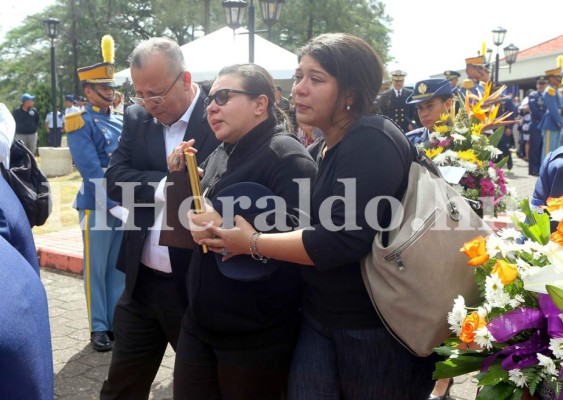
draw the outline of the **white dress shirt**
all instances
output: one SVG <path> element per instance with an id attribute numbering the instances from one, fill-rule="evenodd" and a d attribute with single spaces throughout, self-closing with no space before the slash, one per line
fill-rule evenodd
<path id="1" fill-rule="evenodd" d="M 172 272 L 169 254 L 168 247 L 159 245 L 160 235 L 160 231 L 163 221 L 165 197 L 164 192 L 166 177 L 160 181 L 155 193 L 155 207 L 157 211 L 154 224 L 149 230 L 148 236 L 145 241 L 141 258 L 141 262 L 145 265 L 156 270 L 168 273 Z M 198 85 L 196 94 L 190 106 L 179 120 L 170 126 L 162 124 L 165 143 L 166 156 L 167 158 L 182 141 L 184 136 L 192 113 L 196 103 L 200 95 L 200 89 Z"/>
<path id="2" fill-rule="evenodd" d="M 14 139 L 15 131 L 16 126 L 15 121 L 11 113 L 3 103 L 0 103 L 0 162 L 3 162 L 7 170 L 9 167 L 10 151 L 12 143 Z"/>

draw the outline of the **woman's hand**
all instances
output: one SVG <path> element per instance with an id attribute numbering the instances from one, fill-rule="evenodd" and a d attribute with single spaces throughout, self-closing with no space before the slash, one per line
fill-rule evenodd
<path id="1" fill-rule="evenodd" d="M 242 216 L 234 216 L 235 227 L 231 229 L 224 229 L 217 225 L 208 225 L 207 229 L 213 236 L 198 241 L 198 244 L 203 245 L 207 245 L 210 250 L 223 255 L 223 260 L 227 260 L 234 256 L 242 254 L 250 254 L 250 250 L 249 243 L 251 235 L 256 231 L 253 226 L 246 221 Z"/>
<path id="2" fill-rule="evenodd" d="M 222 224 L 222 217 L 212 206 L 205 202 L 204 201 L 205 211 L 206 212 L 198 214 L 192 210 L 188 210 L 188 218 L 190 226 L 190 230 L 193 238 L 196 243 L 204 239 L 213 237 L 213 233 L 207 228 L 210 226 L 216 226 L 220 227 Z"/>
<path id="3" fill-rule="evenodd" d="M 168 168 L 169 172 L 181 171 L 186 168 L 184 153 L 186 151 L 196 154 L 198 149 L 193 148 L 195 141 L 194 139 L 190 139 L 189 141 L 185 142 L 181 142 L 172 152 L 167 158 Z"/>

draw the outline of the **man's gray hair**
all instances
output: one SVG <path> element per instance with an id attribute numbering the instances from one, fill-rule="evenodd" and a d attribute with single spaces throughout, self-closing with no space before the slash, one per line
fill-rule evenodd
<path id="1" fill-rule="evenodd" d="M 168 38 L 162 37 L 155 37 L 142 42 L 134 49 L 129 58 L 130 66 L 139 69 L 143 69 L 143 64 L 147 58 L 156 54 L 163 54 L 168 62 L 168 69 L 171 74 L 176 74 L 185 70 L 184 65 L 184 60 L 182 52 L 178 44 L 174 41 Z"/>

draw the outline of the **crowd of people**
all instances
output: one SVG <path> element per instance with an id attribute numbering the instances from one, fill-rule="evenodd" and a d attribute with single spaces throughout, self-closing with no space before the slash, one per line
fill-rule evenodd
<path id="1" fill-rule="evenodd" d="M 490 73 L 483 57 L 466 58 L 467 79 L 458 86 L 459 72 L 445 71 L 444 78 L 418 81 L 412 90 L 404 86 L 406 71 L 392 71 L 390 90 L 380 91 L 385 72 L 377 52 L 363 40 L 350 34 L 335 33 L 318 35 L 300 49 L 291 95 L 287 99 L 268 71 L 255 64 L 226 65 L 206 89 L 193 81 L 178 43 L 167 38 L 150 38 L 137 45 L 129 58 L 134 95 L 126 105 L 113 77 L 113 39 L 107 34 L 102 40 L 102 62 L 76 70 L 86 97 L 65 96 L 65 110 L 49 114 L 44 121 L 49 145 L 60 146 L 63 131 L 83 182 L 74 202 L 84 243 L 83 272 L 91 343 L 96 352 L 112 351 L 111 366 L 99 394 L 101 399 L 147 399 L 168 344 L 176 351 L 173 390 L 175 399 L 447 399 L 452 381 L 431 380 L 437 356 L 416 357 L 392 336 L 373 306 L 362 279 L 360 262 L 370 251 L 375 235 L 391 222 L 391 205 L 383 201 L 372 214 L 366 213 L 372 199 L 382 197 L 400 201 L 406 189 L 413 155 L 409 141 L 423 146 L 443 113 L 449 112 L 457 96 L 481 96 Z M 53 371 L 47 301 L 41 282 L 32 233 L 9 186 L 0 176 L 0 247 L 3 258 L 0 275 L 18 276 L 1 295 L 0 392 L 8 398 L 53 399 Z M 561 195 L 562 119 L 561 68 L 547 71 L 517 107 L 508 96 L 503 100 L 501 113 L 511 113 L 522 139 L 519 155 L 529 161 L 530 175 L 541 175 L 533 202 L 539 206 L 547 195 Z M 199 163 L 203 196 L 208 200 L 200 210 L 185 212 L 191 230 L 190 249 L 161 245 L 161 233 L 166 227 L 166 188 L 172 173 L 186 173 L 186 154 L 195 154 Z M 8 169 L 11 141 L 19 138 L 35 154 L 39 119 L 32 94 L 24 93 L 21 106 L 12 114 L 0 103 L 0 161 Z M 499 146 L 511 169 L 511 128 L 507 128 Z M 240 204 L 236 214 L 226 212 L 224 198 L 249 198 L 251 206 Z M 276 198 L 263 221 L 263 197 Z M 25 329 L 31 333 L 23 344 L 15 333 Z M 396 124 L 380 123 L 388 117 Z"/>

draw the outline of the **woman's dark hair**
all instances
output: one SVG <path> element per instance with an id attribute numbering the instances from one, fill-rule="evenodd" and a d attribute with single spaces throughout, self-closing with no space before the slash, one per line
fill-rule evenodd
<path id="1" fill-rule="evenodd" d="M 350 105 L 352 111 L 359 115 L 366 115 L 374 112 L 374 103 L 382 83 L 383 73 L 383 65 L 378 55 L 372 47 L 362 39 L 346 33 L 328 33 L 316 37 L 303 46 L 298 52 L 298 61 L 304 56 L 309 56 L 313 58 L 331 75 L 336 78 L 338 85 L 338 96 L 342 95 L 347 91 L 351 91 L 355 96 L 355 102 Z"/>

